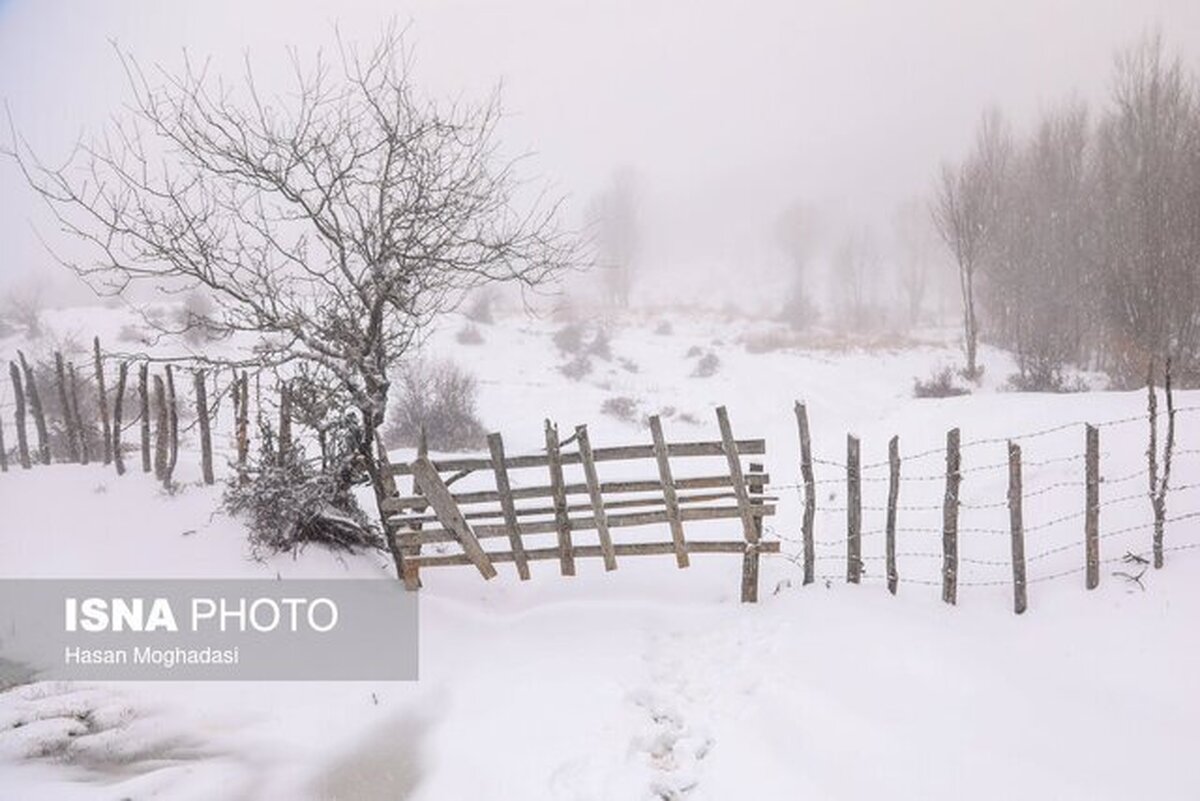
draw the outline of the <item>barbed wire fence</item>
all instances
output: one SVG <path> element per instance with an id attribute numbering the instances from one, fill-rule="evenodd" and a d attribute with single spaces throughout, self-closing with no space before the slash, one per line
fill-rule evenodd
<path id="1" fill-rule="evenodd" d="M 1026 610 L 1028 585 L 1083 575 L 1086 589 L 1098 587 L 1102 568 L 1112 569 L 1112 575 L 1143 590 L 1146 569 L 1162 567 L 1166 555 L 1200 549 L 1200 535 L 1184 522 L 1200 520 L 1200 504 L 1168 515 L 1167 507 L 1200 499 L 1200 482 L 1170 483 L 1171 465 L 1200 456 L 1200 447 L 1177 448 L 1176 419 L 1200 412 L 1200 405 L 1175 407 L 1168 377 L 1166 411 L 1157 408 L 1158 389 L 1148 386 L 1147 413 L 1092 423 L 1078 420 L 1004 437 L 985 437 L 963 440 L 958 429 L 947 431 L 945 447 L 924 449 L 900 458 L 899 437 L 890 438 L 888 459 L 862 463 L 859 438 L 848 434 L 846 459 L 813 455 L 806 404 L 795 403 L 801 449 L 800 482 L 768 484 L 767 491 L 778 495 L 793 491 L 804 513 L 799 533 L 772 529 L 768 532 L 792 547 L 778 556 L 802 570 L 802 583 L 884 583 L 893 595 L 901 584 L 941 587 L 943 600 L 954 605 L 959 587 L 1013 587 L 1014 612 Z M 1101 433 L 1141 424 L 1149 429 L 1144 468 L 1128 470 L 1128 450 L 1100 451 Z M 1024 460 L 1021 447 L 1070 431 L 1080 434 L 1081 452 Z M 967 478 L 989 484 L 1007 480 L 1007 492 L 995 499 L 961 499 L 962 482 Z M 964 465 L 963 453 L 983 452 L 998 445 L 1006 448 L 1008 458 Z M 1026 524 L 1023 507 L 1030 501 L 1049 508 L 1049 514 Z M 1101 473 L 1102 459 L 1115 456 L 1126 472 Z M 863 513 L 883 516 L 882 527 L 863 528 Z M 1150 520 L 1133 520 L 1139 500 L 1146 504 Z M 985 525 L 1006 510 L 1008 525 Z M 943 457 L 944 469 L 933 471 L 924 465 Z M 884 543 L 864 555 L 863 543 Z M 1027 534 L 1035 545 L 1033 553 L 1025 553 Z M 1166 437 L 1160 441 L 1161 421 L 1166 419 Z M 1170 544 L 1165 544 L 1164 530 L 1171 528 Z M 1027 491 L 1026 480 L 1039 481 Z M 928 498 L 940 488 L 942 498 Z"/>

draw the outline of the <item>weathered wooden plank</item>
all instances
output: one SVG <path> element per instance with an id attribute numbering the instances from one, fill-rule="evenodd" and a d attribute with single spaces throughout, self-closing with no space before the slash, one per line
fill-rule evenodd
<path id="1" fill-rule="evenodd" d="M 744 541 L 692 541 L 687 542 L 688 554 L 729 554 L 744 553 L 748 546 Z M 618 544 L 613 546 L 618 556 L 667 555 L 674 552 L 675 542 Z M 424 555 L 418 559 L 421 567 L 450 566 L 465 566 L 473 563 L 463 554 Z M 526 549 L 525 554 L 529 561 L 551 560 L 560 557 L 557 547 Z M 598 558 L 603 556 L 600 546 L 582 545 L 575 548 L 574 553 L 578 558 Z M 776 541 L 763 541 L 756 546 L 759 553 L 779 553 L 780 543 Z M 495 564 L 514 561 L 512 552 L 488 552 L 490 558 Z"/>
<path id="2" fill-rule="evenodd" d="M 605 571 L 611 571 L 617 568 L 613 544 L 606 520 L 604 504 L 586 425 L 578 425 L 575 435 L 588 490 L 599 543 L 604 557 Z"/>
<path id="3" fill-rule="evenodd" d="M 861 554 L 861 485 L 860 462 L 860 443 L 858 438 L 852 435 L 847 435 L 847 466 L 846 470 L 847 486 L 847 583 L 860 584 L 863 564 Z"/>
<path id="4" fill-rule="evenodd" d="M 648 512 L 608 515 L 605 520 L 610 529 L 669 523 L 666 510 Z M 739 507 L 702 507 L 698 508 L 680 508 L 680 520 L 685 523 L 709 520 L 738 519 L 742 516 Z M 425 543 L 454 541 L 453 532 L 443 529 L 427 529 L 420 532 L 401 532 L 397 535 L 402 543 L 420 542 Z M 556 533 L 558 529 L 558 520 L 522 522 L 522 532 L 524 536 Z M 477 538 L 507 536 L 507 527 L 502 524 L 476 524 L 471 527 Z M 588 516 L 570 517 L 571 531 L 595 529 L 595 518 Z M 753 511 L 765 517 L 775 514 L 775 505 L 764 504 Z"/>
<path id="5" fill-rule="evenodd" d="M 560 569 L 563 576 L 575 576 L 575 570 L 571 532 L 573 524 L 568 515 L 564 480 L 557 427 L 548 420 L 545 420 L 545 439 L 547 454 L 547 465 L 549 473 L 555 510 L 554 530 L 557 534 L 560 559 Z M 506 466 L 511 467 L 511 462 L 506 462 Z"/>
<path id="6" fill-rule="evenodd" d="M 10 376 L 14 391 L 15 411 L 15 419 L 18 449 L 18 458 L 23 469 L 31 469 L 32 463 L 28 446 L 26 404 L 22 378 L 20 369 L 16 363 L 9 361 Z"/>
<path id="7" fill-rule="evenodd" d="M 413 464 L 413 476 L 435 511 L 445 529 L 453 533 L 463 549 L 465 555 L 476 567 L 485 579 L 491 579 L 496 575 L 496 571 L 487 553 L 483 550 L 470 526 L 462 517 L 452 499 L 448 489 L 427 457 L 419 457 Z"/>
<path id="8" fill-rule="evenodd" d="M 118 476 L 123 475 L 126 471 L 121 441 L 122 433 L 124 398 L 127 380 L 128 366 L 127 362 L 121 362 L 119 366 L 117 384 L 113 404 L 112 452 L 114 465 Z"/>
<path id="9" fill-rule="evenodd" d="M 1099 530 L 1100 498 L 1099 473 L 1099 430 L 1090 424 L 1086 426 L 1085 491 L 1085 547 L 1086 569 L 1086 588 L 1090 590 L 1098 587 L 1100 579 Z"/>
<path id="10" fill-rule="evenodd" d="M 201 369 L 193 372 L 193 379 L 196 411 L 201 452 L 202 479 L 207 486 L 215 483 L 213 460 L 211 432 L 207 395 L 206 374 Z"/>
<path id="11" fill-rule="evenodd" d="M 811 584 L 815 579 L 815 557 L 814 522 L 816 507 L 816 496 L 810 430 L 805 403 L 796 402 L 795 407 L 801 447 L 801 472 L 804 489 L 805 505 L 802 524 L 803 572 L 803 585 Z"/>
<path id="12" fill-rule="evenodd" d="M 652 445 L 629 445 L 593 449 L 593 458 L 595 462 L 649 459 L 656 457 Z M 717 457 L 725 454 L 723 442 L 703 442 L 673 443 L 668 445 L 670 458 L 693 457 Z M 491 470 L 490 459 L 466 457 L 453 459 L 436 460 L 432 462 L 438 472 L 450 472 L 484 470 Z M 506 466 L 509 470 L 547 467 L 549 463 L 548 454 L 532 454 L 506 458 Z M 765 454 L 765 441 L 761 439 L 736 441 L 737 451 L 744 456 Z M 578 453 L 559 453 L 560 465 L 572 465 L 582 463 Z M 405 464 L 397 464 L 390 467 L 394 475 L 410 475 L 412 466 Z"/>
<path id="13" fill-rule="evenodd" d="M 685 568 L 689 566 L 689 561 L 684 531 L 679 513 L 680 503 L 676 485 L 669 462 L 669 449 L 664 434 L 660 417 L 654 414 L 649 421 L 657 464 L 663 493 L 663 500 L 671 529 L 672 539 L 675 544 L 675 554 L 678 568 Z"/>
<path id="14" fill-rule="evenodd" d="M 1022 473 L 1021 466 L 1021 449 L 1019 445 L 1010 441 L 1008 445 L 1009 476 L 1008 495 L 1008 503 L 1010 514 L 1011 547 L 1014 597 L 1014 613 L 1021 614 L 1027 609 L 1027 596 L 1026 563 L 1024 545 Z"/>
<path id="15" fill-rule="evenodd" d="M 25 389 L 30 410 L 34 420 L 40 462 L 45 465 L 51 464 L 52 458 L 44 407 L 41 401 L 41 396 L 33 369 L 27 361 L 23 352 L 18 349 L 18 358 L 25 381 Z"/>
<path id="16" fill-rule="evenodd" d="M 725 454 L 743 526 L 743 532 L 747 542 L 756 544 L 759 538 L 753 512 L 749 500 L 740 459 L 741 453 L 733 436 L 727 410 L 723 405 L 715 409 L 722 438 L 722 447 Z"/>
<path id="17" fill-rule="evenodd" d="M 896 562 L 896 534 L 898 498 L 900 487 L 900 479 L 901 461 L 899 453 L 898 436 L 893 436 L 889 442 L 889 488 L 885 526 L 886 546 L 886 566 L 887 586 L 890 593 L 895 595 L 898 587 L 898 574 Z"/>
<path id="18" fill-rule="evenodd" d="M 606 513 L 616 510 L 644 507 L 667 507 L 664 497 L 646 497 L 613 501 L 605 501 L 603 507 Z M 392 525 L 403 525 L 410 526 L 437 522 L 436 516 L 426 512 L 388 515 L 387 522 Z M 718 493 L 677 495 L 677 504 L 682 505 L 737 499 L 732 492 Z M 504 518 L 503 508 L 478 509 L 470 511 L 461 510 L 463 517 L 469 521 L 486 521 Z M 515 512 L 518 518 L 547 516 L 555 514 L 554 506 L 539 506 L 537 507 L 516 507 Z M 587 503 L 568 504 L 567 512 L 589 511 L 593 508 L 590 499 Z M 778 496 L 761 496 L 766 501 L 778 501 Z M 752 492 L 756 485 L 750 484 Z"/>
<path id="19" fill-rule="evenodd" d="M 960 431 L 956 428 L 949 431 L 946 438 L 946 468 L 945 493 L 943 507 L 943 601 L 950 604 L 956 604 L 958 571 L 958 533 L 959 489 L 961 481 L 961 472 Z"/>
<path id="20" fill-rule="evenodd" d="M 148 363 L 143 362 L 139 368 L 138 381 L 139 415 L 140 449 L 143 473 L 149 473 L 151 469 L 151 435 L 149 385 L 148 375 L 149 371 Z"/>
<path id="21" fill-rule="evenodd" d="M 505 453 L 501 433 L 491 433 L 487 438 L 492 461 L 498 495 L 501 508 L 518 572 L 519 577 L 522 581 L 530 579 L 530 572 L 521 537 L 521 527 L 513 500 L 508 472 L 505 466 Z"/>
<path id="22" fill-rule="evenodd" d="M 762 515 L 757 512 L 763 507 L 761 495 L 762 491 L 762 484 L 752 484 L 749 488 L 750 502 L 752 507 L 755 511 L 754 520 L 758 538 L 752 543 L 748 543 L 743 555 L 741 597 L 742 603 L 758 603 L 758 594 L 760 559 L 760 549 L 762 529 Z M 758 463 L 751 463 L 749 473 L 753 474 L 762 472 L 763 466 Z"/>
<path id="23" fill-rule="evenodd" d="M 603 481 L 600 485 L 603 495 L 644 493 L 662 493 L 663 482 L 655 480 L 636 481 Z M 724 488 L 732 486 L 732 479 L 727 475 L 719 476 L 674 479 L 675 487 L 677 491 Z M 459 506 L 500 502 L 499 493 L 494 491 L 469 491 L 452 493 L 452 497 Z M 398 512 L 427 505 L 424 498 L 418 495 L 412 495 L 385 499 L 384 512 Z M 555 490 L 552 486 L 539 486 L 515 488 L 511 489 L 513 500 L 527 500 L 541 498 L 553 498 Z M 589 492 L 586 484 L 573 483 L 563 487 L 565 495 L 585 495 Z M 770 483 L 769 474 L 746 475 L 746 482 L 752 486 L 755 482 Z"/>
<path id="24" fill-rule="evenodd" d="M 95 336 L 93 340 L 94 374 L 97 387 L 98 409 L 101 425 L 103 441 L 103 459 L 105 466 L 112 462 L 112 435 L 102 358 L 99 337 Z"/>

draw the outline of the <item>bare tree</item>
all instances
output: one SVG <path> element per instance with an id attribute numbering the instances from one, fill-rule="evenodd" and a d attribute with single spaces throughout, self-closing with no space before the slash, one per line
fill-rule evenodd
<path id="1" fill-rule="evenodd" d="M 810 293 L 806 280 L 810 262 L 820 240 L 819 231 L 819 220 L 816 210 L 808 203 L 797 201 L 789 206 L 776 221 L 774 229 L 775 240 L 787 259 L 791 273 L 791 286 L 782 311 L 783 318 L 795 327 L 805 327 L 816 317 L 816 308 L 810 297 Z"/>
<path id="2" fill-rule="evenodd" d="M 833 304 L 843 325 L 855 331 L 868 330 L 877 314 L 877 294 L 880 260 L 874 235 L 869 228 L 863 227 L 845 236 L 833 256 L 831 282 L 833 293 Z"/>
<path id="3" fill-rule="evenodd" d="M 919 322 L 931 282 L 931 271 L 937 234 L 931 225 L 924 200 L 912 199 L 897 207 L 892 220 L 894 237 L 898 248 L 898 282 L 906 303 L 909 323 L 914 326 Z"/>
<path id="4" fill-rule="evenodd" d="M 575 241 L 557 227 L 557 206 L 519 180 L 513 162 L 499 159 L 496 126 L 501 112 L 497 96 L 480 106 L 434 104 L 415 95 L 399 33 L 390 28 L 368 52 L 338 42 L 332 58 L 320 52 L 307 64 L 293 51 L 291 89 L 269 96 L 256 82 L 249 60 L 239 81 L 224 82 L 186 59 L 181 71 L 145 70 L 132 56 L 118 50 L 132 97 L 127 109 L 102 136 L 80 143 L 65 166 L 47 166 L 16 133 L 7 151 L 56 215 L 63 231 L 90 247 L 91 261 L 59 258 L 101 293 L 114 294 L 142 281 L 175 293 L 202 289 L 214 305 L 202 324 L 215 335 L 254 334 L 255 344 L 246 366 L 276 367 L 303 362 L 323 375 L 321 383 L 359 413 L 362 431 L 357 450 L 378 494 L 385 490 L 373 453 L 387 405 L 390 372 L 435 316 L 453 307 L 473 288 L 498 280 L 534 288 L 575 262 Z M 157 323 L 164 331 L 178 320 Z"/>
<path id="5" fill-rule="evenodd" d="M 625 167 L 616 171 L 605 190 L 593 199 L 587 209 L 588 228 L 593 232 L 596 251 L 596 262 L 599 267 L 608 301 L 619 307 L 626 308 L 630 304 L 633 281 L 633 266 L 640 242 L 637 201 L 637 180 L 631 168 Z"/>
<path id="6" fill-rule="evenodd" d="M 1011 147 L 1009 133 L 998 112 L 993 111 L 985 115 L 978 131 L 974 151 L 960 167 L 944 166 L 932 210 L 933 219 L 939 234 L 954 256 L 958 271 L 963 313 L 963 331 L 967 363 L 964 373 L 972 379 L 979 375 L 977 360 L 979 329 L 976 305 L 976 291 L 977 275 L 985 255 L 1000 199 L 1000 191 Z"/>

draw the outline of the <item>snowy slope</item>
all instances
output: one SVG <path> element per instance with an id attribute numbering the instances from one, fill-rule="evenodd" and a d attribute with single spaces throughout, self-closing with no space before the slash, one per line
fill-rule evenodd
<path id="1" fill-rule="evenodd" d="M 562 579 L 551 562 L 536 563 L 532 581 L 519 583 L 511 567 L 486 584 L 470 569 L 427 570 L 422 595 L 421 682 L 400 684 L 189 684 L 31 685 L 0 695 L 0 799 L 150 798 L 195 799 L 409 798 L 442 801 L 471 798 L 534 800 L 981 798 L 1191 798 L 1200 773 L 1191 756 L 1200 697 L 1193 687 L 1200 663 L 1194 623 L 1200 610 L 1200 550 L 1170 553 L 1168 569 L 1148 576 L 1144 593 L 1105 570 L 1100 590 L 1086 593 L 1079 573 L 1039 582 L 1081 564 L 1081 521 L 1074 519 L 1029 532 L 1030 578 L 1030 613 L 1012 616 L 1006 537 L 964 532 L 960 606 L 947 608 L 923 581 L 938 578 L 937 536 L 901 533 L 901 593 L 894 599 L 880 586 L 882 537 L 866 536 L 867 584 L 851 588 L 836 580 L 801 589 L 799 568 L 785 557 L 765 561 L 759 606 L 739 605 L 737 559 L 700 556 L 683 572 L 668 559 L 627 559 L 614 574 L 586 560 L 575 579 Z M 960 425 L 966 442 L 1142 413 L 1144 394 L 1025 395 L 993 391 L 1010 369 L 1003 354 L 985 352 L 989 387 L 973 397 L 914 402 L 911 382 L 957 357 L 950 347 L 932 343 L 894 351 L 785 348 L 760 354 L 746 350 L 762 326 L 716 317 L 670 315 L 673 333 L 655 334 L 661 314 L 648 314 L 612 329 L 612 361 L 593 359 L 593 374 L 572 382 L 555 370 L 570 359 L 550 342 L 560 324 L 513 316 L 481 329 L 484 345 L 458 345 L 453 322 L 425 345 L 428 355 L 454 358 L 480 377 L 480 415 L 515 454 L 539 449 L 544 416 L 566 428 L 586 421 L 596 445 L 647 441 L 645 426 L 601 414 L 605 399 L 627 395 L 643 414 L 674 408 L 665 422 L 669 438 L 714 438 L 713 406 L 727 404 L 737 435 L 768 439 L 766 463 L 781 503 L 770 530 L 794 556 L 800 517 L 794 399 L 807 401 L 818 456 L 840 462 L 848 430 L 862 437 L 865 462 L 884 459 L 888 436 L 899 434 L 903 454 L 931 453 L 906 465 L 906 476 L 937 475 L 945 429 Z M 336 557 L 320 550 L 250 562 L 240 524 L 212 512 L 220 492 L 193 484 L 169 497 L 136 472 L 121 479 L 100 467 L 56 467 L 0 476 L 0 576 L 390 576 L 383 556 Z M 1082 426 L 1071 426 L 1025 441 L 1026 475 L 1026 492 L 1079 478 L 1082 444 Z M 844 491 L 836 467 L 821 465 L 819 573 L 840 576 L 844 568 Z M 962 526 L 983 532 L 1007 527 L 1002 470 L 967 472 Z M 1130 422 L 1102 430 L 1102 474 L 1115 481 L 1144 466 L 1145 422 Z M 1029 498 L 1025 518 L 1031 527 L 1080 510 L 1082 489 L 1065 486 Z M 94 310 L 53 321 L 110 339 L 124 324 L 120 310 Z M 1145 525 L 1150 509 L 1144 497 L 1104 507 L 1104 531 Z M 1104 558 L 1147 549 L 1149 534 L 1140 530 L 1104 539 Z M 936 507 L 942 486 L 934 480 L 905 484 L 904 506 Z M 965 469 L 1003 462 L 1006 446 L 1000 441 L 966 448 Z M 718 355 L 722 368 L 711 378 L 693 378 L 692 347 Z M 900 526 L 935 529 L 940 511 L 904 511 Z M 1200 416 L 1184 416 L 1179 448 L 1200 448 Z M 1200 461 L 1181 456 L 1174 475 L 1181 486 L 1200 480 Z M 1195 525 L 1181 523 L 1168 529 L 1168 545 L 1200 541 Z M 1200 492 L 1172 497 L 1172 515 L 1200 508 Z M 1103 489 L 1106 502 L 1144 490 L 1135 480 Z M 866 482 L 864 503 L 879 505 L 885 483 Z M 184 453 L 181 479 L 195 482 L 194 454 Z M 881 513 L 867 508 L 865 530 L 882 527 Z M 1200 403 L 1200 393 L 1180 393 L 1180 406 Z"/>

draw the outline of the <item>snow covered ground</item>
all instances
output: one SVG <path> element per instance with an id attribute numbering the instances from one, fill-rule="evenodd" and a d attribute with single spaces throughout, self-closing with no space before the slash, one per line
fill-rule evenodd
<path id="1" fill-rule="evenodd" d="M 421 681 L 412 683 L 25 684 L 0 695 L 0 799 L 518 799 L 525 801 L 943 798 L 1194 799 L 1200 768 L 1193 760 L 1199 693 L 1200 549 L 1169 552 L 1167 569 L 1146 574 L 1144 591 L 1111 573 L 1128 567 L 1107 562 L 1098 591 L 1084 592 L 1079 520 L 1082 503 L 1081 475 L 1082 424 L 1136 417 L 1145 409 L 1143 392 L 1036 395 L 995 391 L 1012 368 L 1005 354 L 985 350 L 986 386 L 972 397 L 913 401 L 912 382 L 958 356 L 935 335 L 895 350 L 789 346 L 766 326 L 712 314 L 644 313 L 612 328 L 612 359 L 594 359 L 591 374 L 573 381 L 556 370 L 571 359 L 551 343 L 561 323 L 515 316 L 479 328 L 484 344 L 458 344 L 454 321 L 425 345 L 430 355 L 453 358 L 480 377 L 480 416 L 514 454 L 540 448 L 543 417 L 567 427 L 586 422 L 597 445 L 648 441 L 641 415 L 663 411 L 668 438 L 715 438 L 714 405 L 727 405 L 738 437 L 764 437 L 779 511 L 769 530 L 784 541 L 785 556 L 765 560 L 758 606 L 738 604 L 738 560 L 725 556 L 698 557 L 682 572 L 667 558 L 628 559 L 607 575 L 597 560 L 580 562 L 580 576 L 564 580 L 550 562 L 535 563 L 533 580 L 519 583 L 511 566 L 487 584 L 470 568 L 426 570 L 421 600 Z M 320 549 L 251 562 L 239 522 L 214 514 L 220 490 L 198 486 L 194 454 L 181 455 L 182 493 L 169 497 L 136 471 L 121 479 L 102 467 L 55 466 L 0 476 L 0 576 L 391 576 L 382 555 L 340 558 Z M 898 433 L 903 454 L 931 453 L 905 463 L 905 476 L 937 475 L 946 428 L 961 426 L 964 449 L 962 580 L 958 607 L 944 606 L 931 582 L 939 573 L 937 528 L 942 487 L 936 480 L 905 483 L 901 523 L 900 593 L 893 599 L 881 585 L 883 537 L 865 536 L 866 584 L 843 585 L 844 491 L 836 467 L 819 465 L 819 572 L 836 578 L 803 588 L 794 556 L 800 517 L 794 399 L 807 401 L 818 456 L 841 462 L 847 431 L 860 435 L 867 464 L 886 458 L 887 438 Z M 1103 533 L 1105 559 L 1149 549 L 1144 476 L 1145 422 L 1130 421 L 1102 429 Z M 1007 527 L 1004 470 L 1006 435 L 1059 428 L 1025 441 L 1030 609 L 1022 618 L 1011 614 L 1007 537 L 988 533 Z M 126 319 L 117 309 L 52 315 L 51 331 L 113 343 Z M 882 528 L 883 482 L 865 483 L 865 531 Z M 1200 449 L 1200 414 L 1182 414 L 1179 449 Z M 604 401 L 627 396 L 638 410 L 630 423 L 601 413 Z M 1168 526 L 1168 546 L 1200 542 L 1193 519 Z M 1179 458 L 1173 480 L 1181 486 L 1200 482 L 1200 458 Z M 1200 510 L 1200 493 L 1184 490 L 1171 497 L 1169 516 Z M 709 351 L 721 361 L 715 376 L 691 377 Z M 1178 393 L 1179 406 L 1200 405 L 1200 393 Z"/>

